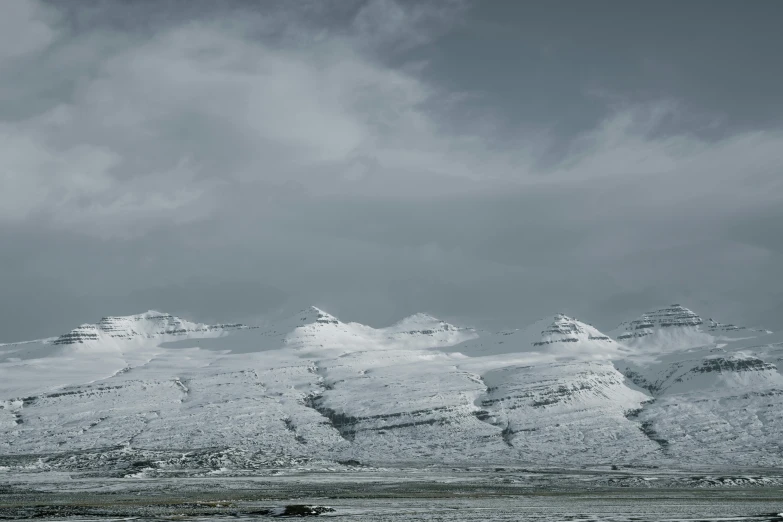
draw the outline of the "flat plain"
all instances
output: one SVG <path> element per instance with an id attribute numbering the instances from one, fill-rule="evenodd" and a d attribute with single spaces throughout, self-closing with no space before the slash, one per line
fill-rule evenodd
<path id="1" fill-rule="evenodd" d="M 247 520 L 276 518 L 290 505 L 324 506 L 332 509 L 317 515 L 328 519 L 372 521 L 440 520 L 469 521 L 615 521 L 783 521 L 783 477 L 762 473 L 735 475 L 724 473 L 663 472 L 654 470 L 535 470 L 512 468 L 410 468 L 396 469 L 358 469 L 352 472 L 320 470 L 272 470 L 264 476 L 187 476 L 140 478 L 57 472 L 7 473 L 0 475 L 0 519 L 9 520 Z"/>

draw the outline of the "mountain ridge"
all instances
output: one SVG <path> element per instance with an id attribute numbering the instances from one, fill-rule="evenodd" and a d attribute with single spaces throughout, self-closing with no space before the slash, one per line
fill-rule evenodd
<path id="1" fill-rule="evenodd" d="M 625 342 L 564 314 L 554 314 L 524 328 L 496 333 L 457 326 L 427 314 L 415 314 L 382 329 L 342 320 L 317 307 L 308 307 L 272 325 L 250 327 L 238 324 L 204 325 L 154 311 L 123 317 L 110 316 L 59 337 L 25 344 L 0 345 L 0 449 L 7 454 L 54 454 L 98 451 L 107 444 L 127 447 L 130 456 L 139 451 L 217 447 L 302 458 L 380 462 L 427 461 L 440 462 L 538 462 L 578 464 L 612 461 L 642 464 L 697 462 L 783 465 L 783 448 L 775 441 L 783 427 L 783 383 L 779 368 L 783 358 L 783 336 L 706 320 L 681 305 L 671 305 L 624 324 L 616 331 L 645 333 Z"/>

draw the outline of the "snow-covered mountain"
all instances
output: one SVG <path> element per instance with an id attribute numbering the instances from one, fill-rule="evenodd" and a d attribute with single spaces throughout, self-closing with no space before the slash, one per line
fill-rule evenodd
<path id="1" fill-rule="evenodd" d="M 679 350 L 707 345 L 721 340 L 726 341 L 772 333 L 765 330 L 756 330 L 731 324 L 723 324 L 710 319 L 705 320 L 693 311 L 679 304 L 672 304 L 670 306 L 646 313 L 634 320 L 622 324 L 609 334 L 615 339 L 628 346 L 640 348 L 647 352 L 660 351 Z"/>
<path id="2" fill-rule="evenodd" d="M 627 357 L 615 361 L 616 367 L 653 399 L 633 416 L 660 445 L 665 454 L 679 459 L 702 460 L 706 462 L 743 463 L 762 465 L 779 465 L 783 448 L 780 435 L 783 431 L 783 376 L 779 370 L 783 357 L 783 336 L 764 330 L 757 330 L 703 319 L 691 310 L 677 304 L 647 314 L 620 327 L 616 338 L 633 349 Z"/>
<path id="3" fill-rule="evenodd" d="M 382 329 L 343 321 L 313 306 L 272 325 L 252 328 L 237 324 L 203 325 L 153 311 L 130 317 L 109 317 L 51 339 L 0 346 L 0 453 L 8 455 L 57 455 L 93 461 L 114 447 L 129 459 L 156 452 L 179 451 L 192 456 L 216 449 L 262 458 L 310 458 L 368 463 L 439 462 L 500 464 L 514 462 L 573 464 L 596 463 L 782 465 L 780 434 L 783 430 L 783 336 L 705 320 L 681 305 L 671 305 L 624 324 L 609 336 L 583 322 L 558 313 L 521 330 L 487 332 L 458 327 L 422 313 Z M 217 467 L 247 466 L 230 459 Z"/>
<path id="4" fill-rule="evenodd" d="M 530 359 L 553 360 L 557 358 L 597 358 L 609 359 L 626 350 L 626 348 L 592 326 L 562 314 L 557 314 L 542 319 L 525 328 L 498 332 L 482 332 L 473 340 L 459 344 L 453 350 L 472 356 L 498 355 L 508 353 L 527 353 Z"/>
<path id="5" fill-rule="evenodd" d="M 55 346 L 68 346 L 75 350 L 105 349 L 111 347 L 116 348 L 119 343 L 113 341 L 140 341 L 192 334 L 200 334 L 221 332 L 233 329 L 244 328 L 242 324 L 226 324 L 210 325 L 195 323 L 170 315 L 151 310 L 143 314 L 119 317 L 104 317 L 96 324 L 84 324 L 52 340 L 51 344 Z"/>

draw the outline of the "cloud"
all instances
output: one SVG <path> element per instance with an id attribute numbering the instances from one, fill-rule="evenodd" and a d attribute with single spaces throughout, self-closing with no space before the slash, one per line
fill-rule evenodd
<path id="1" fill-rule="evenodd" d="M 459 95 L 427 80 L 420 69 L 387 65 L 377 53 L 425 44 L 463 11 L 464 2 L 404 3 L 381 0 L 358 4 L 348 24 L 313 32 L 312 21 L 298 9 L 251 12 L 228 10 L 220 16 L 197 16 L 156 28 L 148 39 L 125 33 L 65 31 L 61 18 L 49 16 L 49 25 L 32 17 L 44 8 L 36 2 L 11 3 L 35 28 L 44 23 L 46 36 L 27 46 L 29 53 L 59 38 L 49 60 L 28 58 L 29 68 L 48 67 L 50 77 L 64 73 L 71 78 L 43 111 L 30 99 L 31 115 L 0 123 L 2 146 L 11 159 L 4 170 L 6 204 L 0 218 L 8 222 L 38 217 L 61 229 L 69 227 L 101 236 L 144 233 L 161 224 L 207 219 L 226 202 L 218 197 L 296 183 L 304 194 L 315 197 L 348 195 L 376 198 L 448 197 L 480 191 L 532 190 L 552 193 L 574 185 L 589 195 L 600 187 L 617 195 L 610 209 L 633 203 L 635 209 L 679 208 L 696 200 L 701 205 L 707 197 L 720 199 L 723 205 L 753 204 L 780 191 L 775 173 L 781 163 L 781 133 L 776 131 L 742 133 L 711 141 L 670 123 L 688 111 L 668 101 L 638 105 L 614 104 L 599 125 L 575 138 L 558 161 L 542 164 L 548 145 L 526 127 L 500 137 L 501 128 L 452 126 L 445 114 L 460 112 Z M 633 192 L 641 183 L 646 186 L 643 197 Z"/>
<path id="2" fill-rule="evenodd" d="M 750 177 L 763 178 L 762 182 L 773 182 L 773 175 L 783 164 L 783 155 L 778 147 L 783 139 L 781 129 L 761 131 L 739 131 L 719 137 L 705 137 L 700 133 L 702 126 L 691 127 L 687 124 L 691 121 L 688 108 L 670 100 L 662 100 L 656 102 L 610 105 L 607 115 L 593 128 L 577 136 L 570 144 L 562 160 L 542 173 L 547 175 L 546 179 L 535 179 L 535 182 L 596 182 L 621 180 L 631 184 L 652 182 L 652 185 L 690 184 L 690 180 L 721 182 L 747 181 Z M 711 187 L 702 185 L 702 189 Z"/>
<path id="3" fill-rule="evenodd" d="M 216 283 L 208 290 L 226 303 L 239 284 L 275 289 L 274 306 L 288 299 L 294 308 L 314 302 L 352 319 L 380 323 L 422 309 L 438 314 L 505 322 L 513 326 L 557 310 L 613 320 L 632 302 L 641 307 L 679 291 L 709 302 L 737 302 L 762 289 L 780 258 L 780 246 L 769 239 L 783 194 L 783 129 L 715 129 L 715 119 L 692 115 L 690 107 L 674 97 L 634 104 L 621 95 L 590 101 L 604 112 L 588 129 L 563 136 L 547 127 L 508 118 L 516 104 L 537 103 L 517 92 L 478 114 L 470 102 L 484 95 L 440 79 L 431 64 L 439 35 L 466 21 L 466 2 L 358 1 L 235 3 L 186 2 L 173 4 L 110 2 L 95 4 L 0 2 L 0 20 L 10 24 L 0 48 L 0 240 L 5 244 L 0 286 L 11 288 L 19 278 L 18 297 L 41 278 L 58 281 L 57 303 L 80 295 L 83 312 L 97 295 L 129 296 L 129 302 L 153 301 L 196 278 Z M 181 311 L 225 318 L 205 300 L 194 313 L 183 296 Z"/>
<path id="4" fill-rule="evenodd" d="M 21 59 L 27 55 L 41 51 L 47 48 L 56 37 L 56 31 L 50 25 L 53 19 L 53 13 L 38 3 L 25 0 L 9 0 L 3 3 L 2 10 L 3 15 L 0 19 L 0 61 Z"/>
<path id="5" fill-rule="evenodd" d="M 415 172 L 448 171 L 449 176 L 460 171 L 457 165 L 442 164 L 452 144 L 442 137 L 426 106 L 435 99 L 436 90 L 410 72 L 382 65 L 360 49 L 372 36 L 367 32 L 378 9 L 393 11 L 397 25 L 388 30 L 405 39 L 420 25 L 447 10 L 442 5 L 434 15 L 422 3 L 408 9 L 389 1 L 362 6 L 355 18 L 356 32 L 347 36 L 338 31 L 320 36 L 305 49 L 293 34 L 309 34 L 309 28 L 289 19 L 285 37 L 264 38 L 265 27 L 280 19 L 280 12 L 246 20 L 230 12 L 219 19 L 194 19 L 163 28 L 147 39 L 100 32 L 66 34 L 53 25 L 46 34 L 62 36 L 47 62 L 29 58 L 28 68 L 49 67 L 48 76 L 64 73 L 70 77 L 51 107 L 2 124 L 5 150 L 13 149 L 15 161 L 4 170 L 5 182 L 14 190 L 5 192 L 16 204 L 6 206 L 1 219 L 18 220 L 41 214 L 51 215 L 52 226 L 70 226 L 104 235 L 110 231 L 110 226 L 93 227 L 96 222 L 116 224 L 118 234 L 124 234 L 124 226 L 185 214 L 196 216 L 191 207 L 209 207 L 207 194 L 215 184 L 232 183 L 238 191 L 259 180 L 283 183 L 295 178 L 314 192 L 334 192 L 334 186 L 367 176 L 367 164 Z M 41 7 L 35 2 L 25 2 L 28 12 Z M 36 108 L 36 100 L 16 100 Z M 95 48 L 103 46 L 110 51 L 96 55 Z M 65 63 L 73 64 L 71 70 L 61 71 Z"/>
<path id="6" fill-rule="evenodd" d="M 352 21 L 352 27 L 355 31 L 357 39 L 364 45 L 368 45 L 387 50 L 391 48 L 397 51 L 408 49 L 427 43 L 437 36 L 448 27 L 456 22 L 467 7 L 467 3 L 461 0 L 446 0 L 438 2 L 413 2 L 403 5 L 393 0 L 370 0 L 359 9 Z"/>

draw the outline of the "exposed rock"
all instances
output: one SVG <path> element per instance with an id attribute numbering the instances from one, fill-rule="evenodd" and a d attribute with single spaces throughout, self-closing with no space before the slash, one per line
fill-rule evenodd
<path id="1" fill-rule="evenodd" d="M 732 356 L 730 357 L 715 357 L 704 360 L 701 365 L 689 370 L 695 373 L 705 373 L 716 372 L 720 373 L 727 372 L 770 371 L 776 371 L 777 367 L 773 364 L 765 362 L 755 357 L 749 356 Z"/>
<path id="2" fill-rule="evenodd" d="M 626 340 L 644 337 L 652 334 L 655 328 L 697 327 L 703 324 L 702 318 L 692 311 L 679 304 L 673 304 L 668 307 L 644 314 L 637 319 L 622 325 L 620 328 L 626 331 L 616 336 L 617 340 Z"/>
<path id="3" fill-rule="evenodd" d="M 82 344 L 89 341 L 99 341 L 99 328 L 95 325 L 86 324 L 76 328 L 70 332 L 62 335 L 55 339 L 51 344 L 58 345 Z"/>

